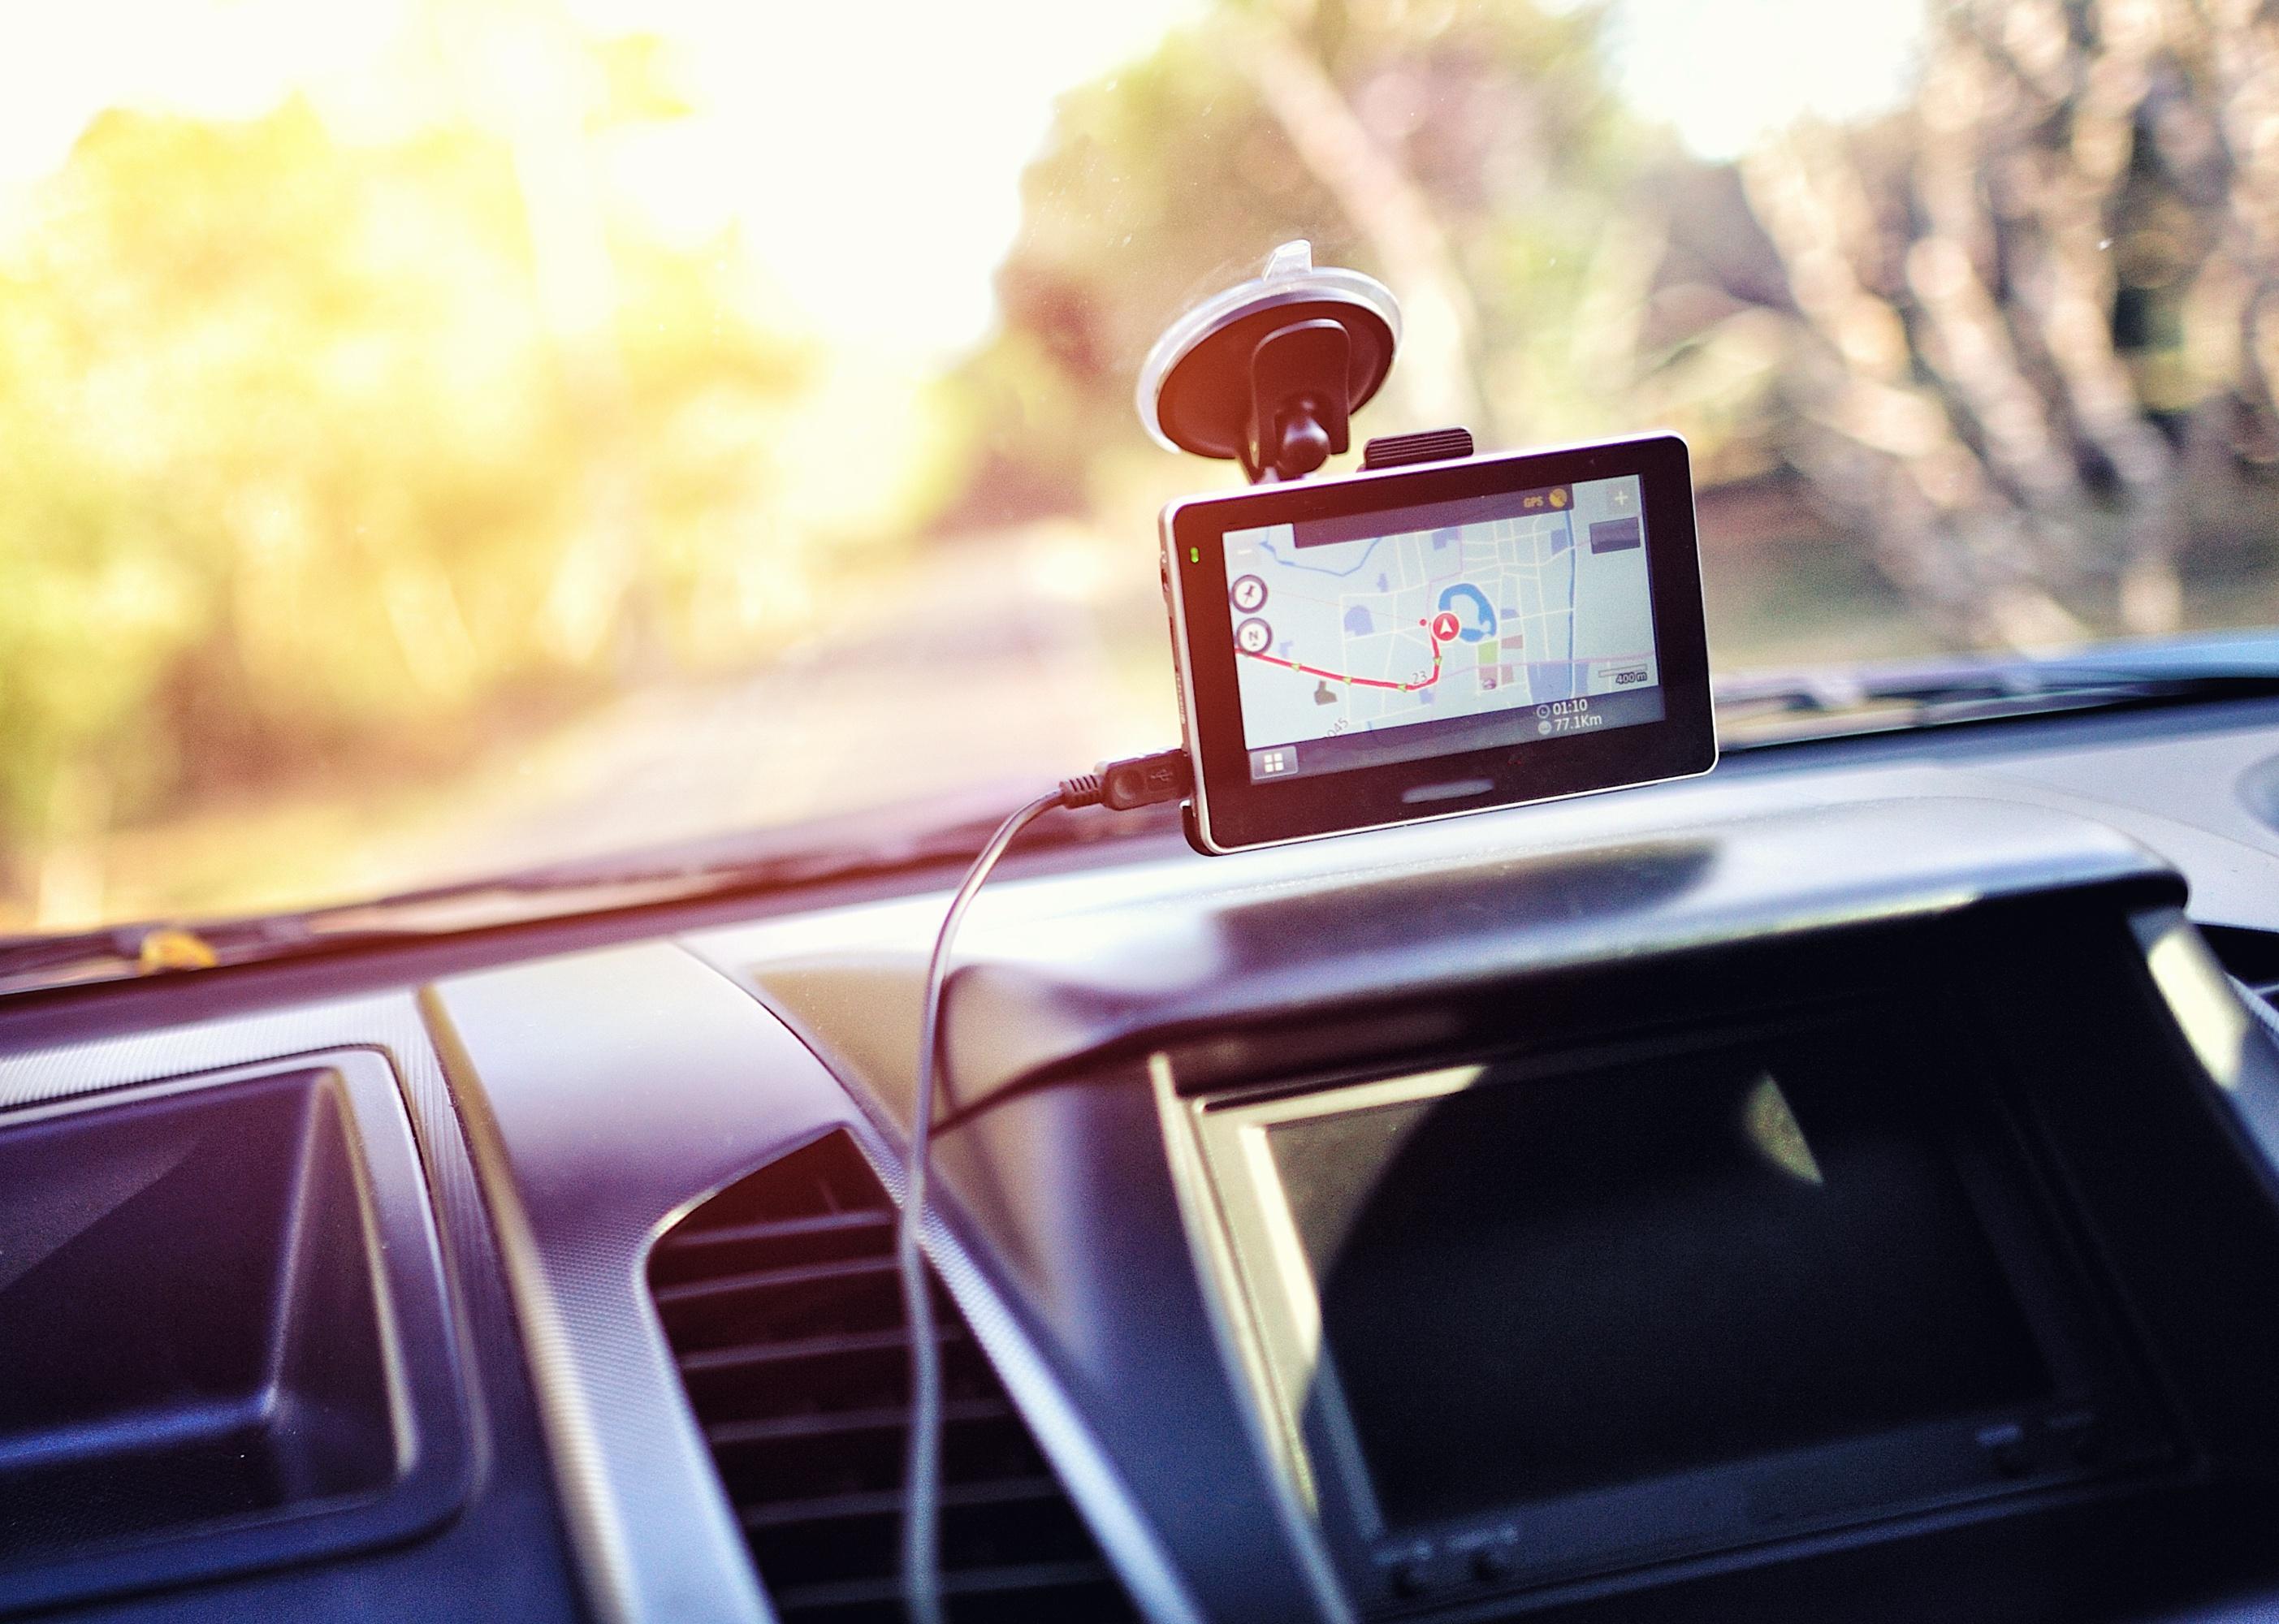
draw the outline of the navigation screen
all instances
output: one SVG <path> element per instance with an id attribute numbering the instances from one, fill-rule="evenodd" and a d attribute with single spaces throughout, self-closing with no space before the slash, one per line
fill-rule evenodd
<path id="1" fill-rule="evenodd" d="M 1632 475 L 1477 499 L 1228 532 L 1224 547 L 1244 738 L 1252 781 L 1333 771 L 1662 720 L 1640 479 Z"/>

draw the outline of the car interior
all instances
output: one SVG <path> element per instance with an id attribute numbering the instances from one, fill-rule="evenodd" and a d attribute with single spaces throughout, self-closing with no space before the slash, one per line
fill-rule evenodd
<path id="1" fill-rule="evenodd" d="M 666 688 L 559 816 L 369 885 L 327 823 L 247 824 L 208 891 L 188 833 L 153 850 L 179 886 L 58 904 L 91 836 L 1 814 L 0 1619 L 748 1624 L 2240 1620 L 2279 1616 L 2279 643 L 2256 561 L 2279 555 L 2264 418 L 2274 25 L 2245 7 L 1952 0 L 1909 25 L 1902 99 L 1665 172 L 1652 275 L 1604 253 L 1569 280 L 1645 323 L 1722 301 L 1664 359 L 1708 368 L 1784 323 L 1749 414 L 1670 387 L 1525 420 L 1441 394 L 1446 264 L 1467 265 L 1466 320 L 1493 332 L 1488 248 L 1415 249 L 1412 227 L 1485 232 L 1440 164 L 1548 72 L 1523 50 L 1609 27 L 1692 41 L 1671 8 L 1188 7 L 1089 77 L 1052 58 L 1053 129 L 991 318 L 1100 389 L 1022 419 L 1040 468 L 1112 417 L 1155 529 L 1101 527 L 1159 734 L 1065 732 L 1049 695 L 1070 607 L 936 514 L 878 627 L 768 645 L 712 711 Z M 1135 341 L 1069 364 L 1083 302 L 1036 314 L 1074 220 L 1122 235 L 1101 133 L 1225 74 L 1273 126 L 1224 162 L 1297 173 L 1346 211 L 1311 243 L 1252 213 L 1170 191 Z M 44 537 L 124 549 L 146 517 L 85 518 L 31 476 L 66 457 L 59 426 L 0 465 L 0 596 L 42 581 Z M 80 214 L 52 193 L 0 239 L 0 389 L 41 425 L 35 299 Z M 753 752 L 740 716 L 849 693 L 907 641 L 973 729 L 932 738 L 921 692 L 842 740 L 836 710 Z M 560 109 L 465 41 L 500 96 L 489 181 L 526 188 L 531 242 L 576 231 L 539 134 Z M 10 806 L 78 806 L 44 689 L 18 673 L 1 605 L 0 781 Z M 251 723 L 206 749 L 233 801 L 176 756 L 117 787 L 225 820 L 302 768 L 237 766 Z M 318 90 L 277 111 L 147 114 L 161 136 L 353 142 Z M 674 501 L 667 470 L 615 486 L 607 431 L 543 466 L 580 504 Z M 2229 372 L 2195 405 L 2154 353 L 2213 354 L 2168 304 L 2221 283 Z M 341 593 L 431 632 L 436 612 L 377 544 L 333 560 Z M 654 381 L 531 319 L 571 347 L 539 391 L 616 390 L 644 434 Z M 122 587 L 100 651 L 23 638 L 73 693 L 133 655 Z M 850 779 L 813 816 L 757 816 L 706 786 Z M 207 724 L 153 686 L 85 760 Z M 296 459 L 341 426 L 286 382 L 265 428 Z M 1772 4 L 1720 24 L 1727 67 L 1807 10 Z M 380 806 L 402 761 L 372 747 L 338 770 L 346 802 Z M 143 126 L 111 111 L 73 129 L 65 180 Z M 966 458 L 971 503 L 1032 476 L 979 437 Z M 1812 592 L 1881 583 L 1802 656 Z M 109 253 L 172 182 L 154 167 L 111 204 Z M 290 346 L 265 281 L 245 306 L 265 366 Z M 1712 264 L 1738 220 L 1778 292 Z M 579 701 L 645 667 L 622 627 Z M 225 287 L 171 225 L 163 279 Z M 832 624 L 875 582 L 850 573 L 800 613 Z M 1876 46 L 1866 14 L 1827 22 L 1831 61 Z M 481 753 L 527 777 L 552 760 L 502 732 Z M 272 488 L 217 460 L 215 512 Z M 578 528 L 518 604 L 585 567 Z M 2072 288 L 2090 238 L 2137 258 Z M 212 341 L 136 326 L 145 360 Z M 2037 509 L 2062 463 L 2076 532 Z M 1186 124 L 1140 149 L 1192 157 Z M 830 40 L 786 34 L 794 70 Z"/>

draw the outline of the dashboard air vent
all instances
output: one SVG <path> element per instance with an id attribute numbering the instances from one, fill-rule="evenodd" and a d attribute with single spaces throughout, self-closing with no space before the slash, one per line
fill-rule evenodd
<path id="1" fill-rule="evenodd" d="M 717 1194 L 669 1232 L 653 1252 L 648 1283 L 687 1390 L 764 1585 L 787 1624 L 901 1624 L 897 1559 L 908 1395 L 908 1339 L 894 1259 L 894 1208 L 859 1149 L 842 1130 L 789 1154 Z M 1137 1616 L 956 1308 L 936 1282 L 945 1385 L 941 1542 L 944 1588 L 953 1624 L 1082 1624 Z"/>

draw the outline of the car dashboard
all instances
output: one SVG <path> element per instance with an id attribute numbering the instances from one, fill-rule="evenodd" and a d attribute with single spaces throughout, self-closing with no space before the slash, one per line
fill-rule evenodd
<path id="1" fill-rule="evenodd" d="M 2279 1607 L 2279 1055 L 2259 988 L 2279 981 L 2279 703 L 2251 700 L 1979 724 L 1735 752 L 1707 778 L 1206 861 L 1169 829 L 1011 864 L 974 906 L 948 985 L 929 1227 L 945 1372 L 942 1578 L 954 1620 L 2232 1617 Z M 892 1260 L 926 957 L 952 877 L 938 872 L 271 965 L 25 995 L 0 1002 L 0 1617 L 864 1620 L 902 1617 L 895 1563 L 909 1346 Z"/>

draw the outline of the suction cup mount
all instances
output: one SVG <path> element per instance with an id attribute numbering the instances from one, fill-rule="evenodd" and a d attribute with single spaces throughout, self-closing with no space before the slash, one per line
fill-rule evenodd
<path id="1" fill-rule="evenodd" d="M 1270 255 L 1261 276 L 1223 291 L 1173 323 L 1151 350 L 1140 372 L 1136 402 L 1143 425 L 1159 445 L 1209 457 L 1238 460 L 1252 483 L 1301 479 L 1350 446 L 1349 417 L 1376 395 L 1390 370 L 1400 334 L 1399 306 L 1387 287 L 1357 271 L 1314 267 L 1308 241 L 1285 242 Z"/>

